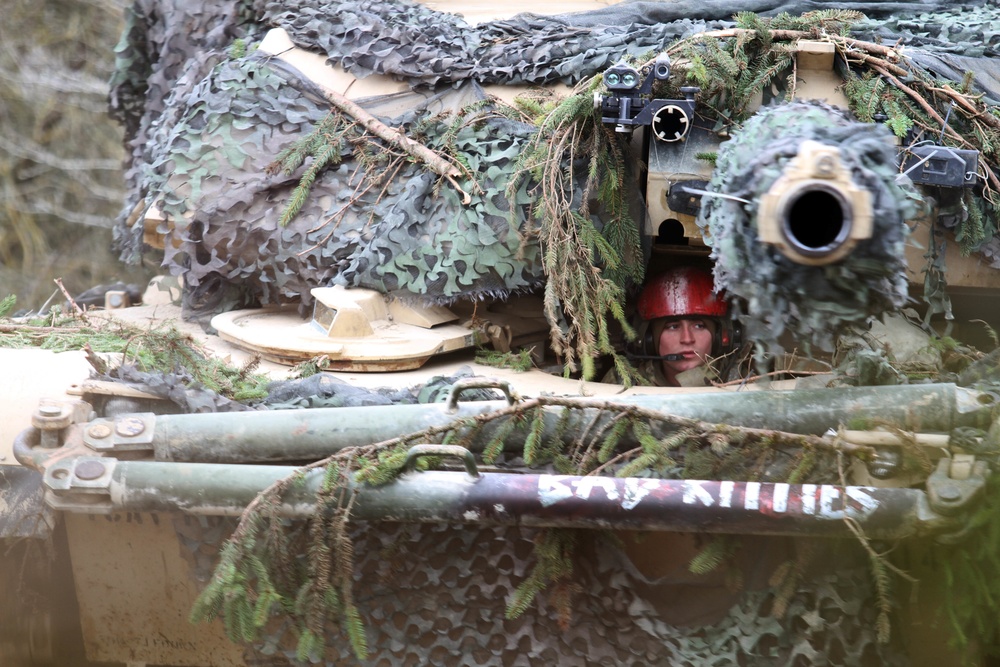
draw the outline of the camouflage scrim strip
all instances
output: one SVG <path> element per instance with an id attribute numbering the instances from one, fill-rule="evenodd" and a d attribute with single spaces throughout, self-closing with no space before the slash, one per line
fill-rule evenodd
<path id="1" fill-rule="evenodd" d="M 415 165 L 400 172 L 388 192 L 367 194 L 351 204 L 336 228 L 323 222 L 342 209 L 358 185 L 351 156 L 323 172 L 298 219 L 286 228 L 277 224 L 299 174 L 268 176 L 263 169 L 283 149 L 312 130 L 330 107 L 298 75 L 252 53 L 254 45 L 270 27 L 285 27 L 295 43 L 360 76 L 378 73 L 405 80 L 412 88 L 457 96 L 460 106 L 478 98 L 477 84 L 524 84 L 573 83 L 598 72 L 625 55 L 647 55 L 695 32 L 727 26 L 737 10 L 766 14 L 815 10 L 817 3 L 750 0 L 740 2 L 662 3 L 628 2 L 588 12 L 547 17 L 527 15 L 476 25 L 412 2 L 266 1 L 137 0 L 128 11 L 111 90 L 111 109 L 126 127 L 128 197 L 115 227 L 115 242 L 124 260 L 137 261 L 142 251 L 143 213 L 154 205 L 168 218 L 158 230 L 167 235 L 163 264 L 195 289 L 190 304 L 196 312 L 216 312 L 255 302 L 308 301 L 308 288 L 333 282 L 441 302 L 531 289 L 543 280 L 535 245 L 519 246 L 528 197 L 523 190 L 508 202 L 504 192 L 517 156 L 533 128 L 495 119 L 469 124 L 455 139 L 455 146 L 484 190 L 472 207 L 462 207 L 453 195 Z M 951 57 L 993 55 L 999 9 L 977 2 L 968 22 L 943 2 L 886 2 L 838 3 L 840 9 L 860 9 L 879 22 L 896 13 L 879 31 L 898 31 L 920 46 Z M 389 124 L 406 126 L 433 117 L 418 95 L 409 114 L 383 117 Z M 433 147 L 445 134 L 441 127 L 422 138 Z M 979 69 L 975 80 L 989 86 L 991 69 Z M 877 24 L 865 24 L 859 34 L 871 34 Z"/>

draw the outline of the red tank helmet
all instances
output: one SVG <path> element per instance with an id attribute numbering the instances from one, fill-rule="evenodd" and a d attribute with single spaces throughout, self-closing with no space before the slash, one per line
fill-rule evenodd
<path id="1" fill-rule="evenodd" d="M 638 303 L 638 315 L 647 321 L 665 317 L 679 317 L 689 315 L 712 317 L 723 317 L 727 315 L 728 307 L 722 295 L 714 293 L 714 282 L 710 272 L 700 268 L 687 266 L 673 268 L 655 276 L 648 280 L 641 293 Z"/>

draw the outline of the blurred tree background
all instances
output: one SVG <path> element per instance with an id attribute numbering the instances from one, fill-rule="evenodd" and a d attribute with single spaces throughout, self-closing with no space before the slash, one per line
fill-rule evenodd
<path id="1" fill-rule="evenodd" d="M 4 0 L 0 28 L 0 295 L 17 294 L 19 308 L 39 308 L 57 288 L 52 281 L 59 277 L 73 295 L 96 285 L 120 280 L 144 284 L 151 270 L 125 266 L 110 249 L 112 223 L 124 201 L 122 130 L 107 114 L 107 93 L 126 0 Z"/>

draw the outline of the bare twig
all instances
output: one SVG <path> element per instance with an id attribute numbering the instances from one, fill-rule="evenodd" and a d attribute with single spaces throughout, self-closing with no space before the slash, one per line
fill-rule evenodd
<path id="1" fill-rule="evenodd" d="M 56 278 L 54 281 L 73 308 L 76 313 L 85 323 L 90 324 L 90 320 L 86 314 L 75 301 L 65 288 L 60 278 Z"/>
<path id="2" fill-rule="evenodd" d="M 0 327 L 0 333 L 20 333 L 35 334 L 64 333 L 78 333 L 84 330 L 80 327 L 35 326 L 11 324 L 2 324 Z"/>
<path id="3" fill-rule="evenodd" d="M 753 382 L 765 378 L 782 375 L 808 376 L 828 374 L 831 372 L 827 370 L 823 371 L 805 371 L 781 370 L 779 371 L 774 371 L 746 378 L 742 378 L 722 383 L 713 383 L 713 386 L 721 388 Z"/>

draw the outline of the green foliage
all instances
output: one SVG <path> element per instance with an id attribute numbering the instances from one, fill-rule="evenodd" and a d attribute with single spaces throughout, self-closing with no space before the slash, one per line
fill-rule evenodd
<path id="1" fill-rule="evenodd" d="M 732 536 L 713 536 L 706 544 L 692 559 L 687 567 L 693 574 L 706 574 L 715 570 L 732 556 L 736 548 L 736 544 Z"/>
<path id="2" fill-rule="evenodd" d="M 813 453 L 815 465 L 795 469 L 802 480 L 813 483 L 834 480 L 837 454 L 831 450 L 815 451 L 816 443 L 809 437 L 712 425 L 612 402 L 594 408 L 592 401 L 552 397 L 540 397 L 370 446 L 349 448 L 308 466 L 262 493 L 246 511 L 223 551 L 215 573 L 192 610 L 192 621 L 222 617 L 229 636 L 236 641 L 251 641 L 274 615 L 286 616 L 299 634 L 298 659 L 320 661 L 333 628 L 344 632 L 358 657 L 368 654 L 363 621 L 352 599 L 353 549 L 348 531 L 354 484 L 377 485 L 389 483 L 401 472 L 412 444 L 441 441 L 473 449 L 480 443 L 484 463 L 504 465 L 520 456 L 529 466 L 555 465 L 560 472 L 577 475 L 597 474 L 670 478 L 681 477 L 686 459 L 698 453 L 724 463 L 734 479 L 780 479 L 791 472 L 763 454 L 780 448 L 797 447 Z M 508 602 L 508 619 L 522 614 L 544 590 L 563 625 L 570 623 L 575 585 L 573 563 L 581 532 L 552 528 L 539 534 L 533 567 Z M 276 513 L 286 491 L 308 483 L 318 486 L 315 512 L 308 522 L 286 525 Z M 724 540 L 711 544 L 691 565 L 704 572 L 722 562 L 728 549 Z"/>
<path id="3" fill-rule="evenodd" d="M 843 90 L 855 115 L 863 122 L 875 122 L 878 115 L 886 116 L 885 123 L 896 136 L 903 138 L 914 125 L 914 118 L 926 121 L 926 115 L 914 106 L 905 93 L 897 88 L 888 84 L 885 79 L 872 70 L 867 70 L 860 73 L 852 71 L 847 73 Z"/>
<path id="4" fill-rule="evenodd" d="M 503 421 L 498 427 L 495 433 L 486 446 L 483 451 L 483 461 L 488 464 L 493 464 L 502 453 L 506 442 L 511 436 L 516 428 L 521 427 L 522 421 L 517 419 L 509 419 Z"/>
<path id="5" fill-rule="evenodd" d="M 541 248 L 546 281 L 544 301 L 546 316 L 550 325 L 550 341 L 555 352 L 563 358 L 567 376 L 578 370 L 584 379 L 593 379 L 596 373 L 595 359 L 608 354 L 620 365 L 610 323 L 616 321 L 627 337 L 634 336 L 624 310 L 626 286 L 642 281 L 643 266 L 638 227 L 629 215 L 630 167 L 634 160 L 627 158 L 625 141 L 600 123 L 593 110 L 593 93 L 601 81 L 597 76 L 591 82 L 553 108 L 541 119 L 536 137 L 520 155 L 508 192 L 509 196 L 528 179 L 537 203 L 532 212 L 538 229 L 532 231 Z M 577 173 L 573 165 L 586 158 L 586 174 Z M 602 229 L 594 222 L 603 219 Z"/>
<path id="6" fill-rule="evenodd" d="M 528 578 L 519 585 L 508 603 L 506 614 L 507 619 L 514 619 L 523 614 L 541 592 L 550 586 L 562 589 L 573 588 L 572 580 L 574 571 L 573 560 L 578 538 L 578 531 L 559 529 L 547 529 L 541 533 L 535 544 L 536 564 Z M 567 627 L 572 614 L 568 595 L 556 595 L 550 596 L 557 605 L 556 610 L 562 627 Z"/>
<path id="7" fill-rule="evenodd" d="M 937 621 L 948 624 L 954 646 L 961 649 L 977 648 L 985 654 L 994 655 L 1000 652 L 1000 475 L 994 474 L 987 479 L 987 486 L 971 517 L 967 519 L 964 539 L 949 540 L 943 544 L 922 542 L 909 545 L 901 560 L 915 568 L 919 567 L 921 575 L 943 579 L 944 598 Z"/>
<path id="8" fill-rule="evenodd" d="M 718 153 L 713 151 L 714 152 L 699 152 L 695 154 L 695 158 L 701 160 L 705 161 L 709 163 L 714 167 L 715 164 L 718 157 Z"/>
<path id="9" fill-rule="evenodd" d="M 364 627 L 353 600 L 353 547 L 346 532 L 352 499 L 344 490 L 346 480 L 352 471 L 355 453 L 350 451 L 311 469 L 308 474 L 321 480 L 316 498 L 317 512 L 304 526 L 290 530 L 284 526 L 276 510 L 282 494 L 297 483 L 305 473 L 288 477 L 271 488 L 273 496 L 260 496 L 223 548 L 214 575 L 195 602 L 190 617 L 193 623 L 221 617 L 228 637 L 235 642 L 253 642 L 277 610 L 294 621 L 299 637 L 296 651 L 297 659 L 302 662 L 318 660 L 323 654 L 331 626 L 339 626 L 345 631 L 357 658 L 363 661 L 368 652 Z M 304 551 L 306 555 L 304 562 L 293 555 Z"/>
<path id="10" fill-rule="evenodd" d="M 519 372 L 525 372 L 529 370 L 533 367 L 533 363 L 530 349 L 523 349 L 518 352 L 500 352 L 495 350 L 483 349 L 478 349 L 475 356 L 476 363 L 493 367 L 510 369 Z"/>
<path id="11" fill-rule="evenodd" d="M 328 370 L 330 364 L 327 355 L 320 355 L 294 365 L 289 373 L 289 378 L 307 378 L 324 371 Z"/>
<path id="12" fill-rule="evenodd" d="M 0 300 L 0 319 L 3 319 L 13 312 L 14 308 L 16 305 L 17 300 L 15 295 L 9 295 Z"/>
<path id="13" fill-rule="evenodd" d="M 786 30 L 811 32 L 818 35 L 825 33 L 845 35 L 853 25 L 865 19 L 864 13 L 852 10 L 828 9 L 808 12 L 798 15 L 793 15 L 786 12 L 782 12 L 767 23 L 768 27 L 773 30 Z"/>
<path id="14" fill-rule="evenodd" d="M 749 13 L 737 14 L 737 23 L 751 32 L 740 32 L 736 38 L 694 40 L 681 43 L 678 48 L 679 55 L 689 61 L 685 75 L 688 83 L 700 86 L 699 103 L 716 122 L 715 129 L 720 131 L 733 125 L 737 126 L 754 112 L 761 91 L 775 83 L 778 77 L 789 72 L 794 60 L 794 52 L 789 43 L 773 40 L 766 20 Z"/>
<path id="15" fill-rule="evenodd" d="M 395 479 L 402 470 L 406 462 L 409 444 L 404 442 L 394 448 L 379 452 L 375 460 L 364 459 L 360 462 L 357 477 L 357 481 L 374 486 L 380 486 L 388 483 Z"/>
<path id="16" fill-rule="evenodd" d="M 985 243 L 991 240 L 996 229 L 988 225 L 986 218 L 982 199 L 974 195 L 971 190 L 965 190 L 962 197 L 962 208 L 965 214 L 964 219 L 956 231 L 955 240 L 959 243 L 962 254 L 967 256 L 978 249 Z"/>
<path id="17" fill-rule="evenodd" d="M 254 356 L 239 369 L 203 350 L 193 338 L 168 325 L 149 328 L 141 328 L 117 319 L 92 317 L 82 320 L 54 312 L 44 318 L 36 318 L 24 324 L 11 325 L 8 330 L 0 331 L 0 347 L 19 349 L 33 347 L 59 352 L 89 349 L 97 353 L 114 353 L 123 355 L 122 364 L 132 365 L 141 371 L 181 372 L 190 377 L 187 385 L 204 387 L 232 400 L 250 402 L 266 397 L 269 378 L 255 372 L 260 359 Z"/>
<path id="18" fill-rule="evenodd" d="M 305 170 L 286 207 L 281 216 L 279 224 L 284 227 L 297 216 L 308 197 L 312 186 L 319 174 L 329 167 L 340 163 L 342 154 L 346 150 L 348 133 L 356 132 L 355 123 L 338 113 L 330 112 L 311 132 L 284 149 L 267 169 L 271 173 L 283 172 L 291 175 L 311 157 L 312 161 Z"/>
<path id="19" fill-rule="evenodd" d="M 245 39 L 240 38 L 235 40 L 230 46 L 229 53 L 229 57 L 233 59 L 238 59 L 244 57 L 247 53 L 247 44 Z"/>

